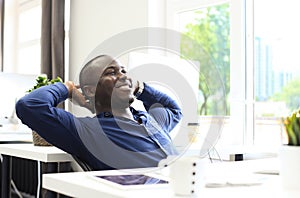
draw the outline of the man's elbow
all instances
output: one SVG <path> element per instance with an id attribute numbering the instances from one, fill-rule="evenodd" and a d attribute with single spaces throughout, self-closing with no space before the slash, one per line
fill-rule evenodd
<path id="1" fill-rule="evenodd" d="M 16 112 L 17 117 L 21 120 L 23 121 L 23 117 L 24 118 L 30 114 L 30 108 L 28 104 L 21 98 L 21 99 L 17 101 L 15 106 Z"/>

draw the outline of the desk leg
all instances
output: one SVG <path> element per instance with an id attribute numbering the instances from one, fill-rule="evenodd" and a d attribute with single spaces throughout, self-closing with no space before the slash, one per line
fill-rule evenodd
<path id="1" fill-rule="evenodd" d="M 11 157 L 6 155 L 2 155 L 2 168 L 1 187 L 1 198 L 10 198 L 11 196 L 11 187 L 10 189 L 11 183 L 11 176 L 12 178 L 11 169 Z"/>
<path id="2" fill-rule="evenodd" d="M 58 171 L 58 163 L 52 162 L 54 163 L 41 163 L 41 170 L 42 170 L 40 174 L 40 181 L 42 181 L 42 174 L 45 173 L 57 173 Z M 52 191 L 47 190 L 42 188 L 42 186 L 40 186 L 40 192 L 42 192 L 42 197 L 52 198 L 56 198 L 57 197 L 57 193 Z"/>

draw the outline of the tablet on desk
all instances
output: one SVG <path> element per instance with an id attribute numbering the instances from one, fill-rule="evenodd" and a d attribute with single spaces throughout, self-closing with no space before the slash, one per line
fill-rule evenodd
<path id="1" fill-rule="evenodd" d="M 90 177 L 104 184 L 110 185 L 110 186 L 125 190 L 133 189 L 154 188 L 161 187 L 165 187 L 168 185 L 169 181 L 165 178 L 159 177 L 155 175 L 143 174 L 120 174 L 118 175 L 90 175 Z"/>

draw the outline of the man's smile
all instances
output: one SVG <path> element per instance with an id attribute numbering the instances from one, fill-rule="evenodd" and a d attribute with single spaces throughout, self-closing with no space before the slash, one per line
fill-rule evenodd
<path id="1" fill-rule="evenodd" d="M 132 87 L 132 83 L 129 81 L 125 81 L 127 82 L 120 82 L 122 83 L 118 82 L 120 83 L 117 82 L 115 86 L 115 88 L 127 88 L 127 87 L 131 89 Z"/>

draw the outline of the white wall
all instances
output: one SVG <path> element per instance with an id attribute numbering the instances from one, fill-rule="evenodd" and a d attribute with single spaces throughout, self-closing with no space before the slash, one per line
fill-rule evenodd
<path id="1" fill-rule="evenodd" d="M 69 79 L 73 80 L 77 79 L 80 70 L 85 59 L 91 51 L 104 41 L 114 35 L 131 29 L 148 26 L 148 0 L 106 0 L 71 0 L 70 13 L 70 65 L 70 70 Z"/>

